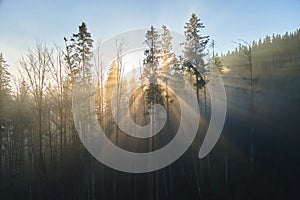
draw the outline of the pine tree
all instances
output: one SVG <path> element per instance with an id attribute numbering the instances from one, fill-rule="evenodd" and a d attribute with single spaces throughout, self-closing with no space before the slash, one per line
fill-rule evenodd
<path id="1" fill-rule="evenodd" d="M 199 88 L 201 89 L 205 84 L 205 80 L 204 82 L 203 76 L 206 72 L 205 66 L 203 58 L 205 55 L 204 51 L 209 40 L 209 36 L 204 36 L 200 35 L 199 31 L 205 27 L 198 17 L 197 17 L 195 13 L 192 13 L 191 17 L 184 27 L 185 28 L 185 32 L 184 32 L 186 40 L 184 44 L 184 54 L 185 60 L 184 64 L 187 69 L 195 75 L 196 79 L 196 83 L 193 84 L 197 87 L 196 88 L 198 101 L 199 101 Z"/>
<path id="2" fill-rule="evenodd" d="M 91 71 L 93 52 L 93 40 L 91 35 L 88 31 L 87 26 L 83 21 L 79 28 L 79 32 L 72 35 L 71 41 L 73 44 L 72 48 L 75 56 L 74 64 L 79 71 L 78 74 L 78 78 L 77 86 L 79 102 L 86 105 L 78 108 L 81 112 L 86 114 L 86 120 L 89 121 L 93 117 L 93 113 L 89 109 L 92 105 L 93 101 L 91 97 L 93 92 L 92 87 L 92 76 Z M 89 153 L 85 149 L 83 157 L 85 163 L 84 168 L 85 185 L 87 193 L 87 198 L 93 199 L 95 195 L 94 186 L 94 179 L 93 160 Z M 85 124 L 81 124 L 81 130 L 89 130 L 89 125 Z"/>
<path id="3" fill-rule="evenodd" d="M 197 99 L 199 103 L 199 89 L 205 86 L 204 75 L 206 72 L 204 60 L 205 53 L 204 51 L 209 40 L 209 36 L 202 36 L 199 31 L 205 27 L 198 17 L 197 17 L 195 13 L 192 13 L 191 17 L 184 27 L 185 31 L 184 32 L 185 36 L 184 51 L 184 55 L 185 59 L 184 64 L 185 68 L 187 68 L 189 72 L 195 76 L 195 82 Z M 201 198 L 200 186 L 197 169 L 197 165 L 195 162 L 195 154 L 196 153 L 192 152 L 192 156 L 193 160 L 195 174 L 197 182 L 197 186 L 199 195 L 199 198 Z M 204 108 L 206 108 L 206 90 L 204 90 L 205 99 Z M 201 163 L 200 166 L 201 169 Z"/>
<path id="4" fill-rule="evenodd" d="M 158 73 L 161 68 L 160 63 L 162 54 L 160 36 L 157 30 L 151 25 L 151 29 L 147 31 L 145 43 L 147 44 L 148 48 L 145 52 L 144 67 L 143 78 L 148 80 L 149 84 L 145 92 L 145 97 L 147 106 L 149 111 L 151 105 L 158 104 L 162 104 L 162 97 L 160 88 L 157 81 Z M 149 188 L 152 194 L 151 198 L 154 199 L 156 191 L 158 186 L 156 182 L 158 173 L 156 173 L 149 175 L 149 179 L 150 183 L 149 184 L 150 188 Z M 149 151 L 153 151 L 155 148 L 155 141 L 152 136 L 149 143 Z M 151 111 L 152 130 L 154 130 L 154 124 L 158 122 L 154 121 L 154 109 L 153 105 Z M 148 112 L 144 114 L 148 114 Z"/>
<path id="5" fill-rule="evenodd" d="M 160 102 L 161 98 L 157 82 L 158 73 L 158 69 L 160 69 L 161 48 L 160 37 L 160 36 L 157 30 L 152 26 L 151 25 L 151 29 L 147 31 L 146 36 L 145 34 L 146 39 L 145 42 L 147 45 L 149 49 L 145 50 L 145 54 L 146 58 L 144 60 L 144 65 L 143 78 L 148 80 L 149 82 L 149 86 L 146 90 L 146 95 L 145 93 L 146 101 L 149 106 L 148 106 L 150 109 L 150 105 L 155 103 Z"/>
<path id="6" fill-rule="evenodd" d="M 80 97 L 84 97 L 84 95 L 87 95 L 87 90 L 91 91 L 91 86 L 92 76 L 91 71 L 93 52 L 92 53 L 93 47 L 93 40 L 91 35 L 92 34 L 88 32 L 87 25 L 83 22 L 78 28 L 78 33 L 73 34 L 70 40 L 70 43 L 68 43 L 68 39 L 64 38 L 66 45 L 66 51 L 64 59 L 65 59 L 68 70 L 69 79 L 66 83 L 68 89 L 73 88 L 75 78 L 78 77 L 77 84 L 78 92 L 81 92 L 82 95 L 77 96 Z M 87 104 L 91 103 L 88 97 L 79 101 L 82 103 Z M 68 103 L 71 109 L 71 91 L 67 91 L 68 98 L 69 102 Z M 74 140 L 75 144 L 79 142 L 78 138 L 76 135 Z M 89 113 L 87 117 L 91 117 L 91 113 Z M 86 110 L 82 110 L 82 112 L 89 112 Z M 75 129 L 74 125 L 71 126 Z M 77 109 L 82 109 L 81 107 Z"/>
<path id="7" fill-rule="evenodd" d="M 172 38 L 171 34 L 168 28 L 164 25 L 162 27 L 162 31 L 163 31 L 160 37 L 161 38 L 160 42 L 161 50 L 161 58 L 162 66 L 165 67 L 167 66 L 170 67 L 170 65 L 175 64 L 176 60 L 175 54 L 172 51 L 172 43 L 171 45 Z"/>
<path id="8" fill-rule="evenodd" d="M 148 30 L 145 36 L 146 37 L 145 44 L 150 48 L 146 50 L 145 53 L 146 58 L 144 60 L 144 64 L 151 64 L 157 66 L 159 65 L 161 49 L 160 46 L 160 36 L 157 30 L 152 26 L 151 26 L 150 30 Z"/>
<path id="9" fill-rule="evenodd" d="M 66 60 L 68 65 L 69 65 L 71 75 L 77 75 L 78 71 L 79 72 L 79 76 L 82 77 L 87 78 L 88 81 L 91 81 L 91 62 L 93 54 L 92 50 L 93 48 L 93 40 L 91 35 L 88 31 L 86 24 L 83 21 L 82 23 L 79 27 L 79 32 L 73 35 L 71 39 L 71 44 L 65 46 L 67 51 L 65 56 L 65 60 Z M 66 39 L 65 37 L 65 41 L 67 41 Z"/>
<path id="10" fill-rule="evenodd" d="M 205 55 L 204 51 L 209 40 L 209 36 L 203 36 L 198 32 L 205 27 L 198 17 L 193 13 L 191 17 L 184 27 L 185 29 L 184 33 L 185 35 L 186 40 L 184 44 L 184 52 L 185 60 L 191 63 L 200 73 L 204 73 L 204 62 L 203 58 Z"/>

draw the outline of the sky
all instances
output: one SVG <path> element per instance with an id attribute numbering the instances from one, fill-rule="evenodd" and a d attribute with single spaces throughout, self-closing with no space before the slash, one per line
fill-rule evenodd
<path id="1" fill-rule="evenodd" d="M 259 38 L 263 38 L 267 35 L 278 34 L 283 34 L 286 32 L 292 32 L 300 28 L 300 0 L 187 0 L 152 0 L 148 1 L 140 0 L 101 0 L 95 1 L 81 0 L 77 1 L 71 0 L 0 0 L 0 51 L 10 66 L 10 71 L 12 71 L 18 66 L 21 55 L 26 53 L 27 49 L 33 47 L 37 41 L 43 41 L 50 45 L 55 43 L 59 46 L 64 47 L 63 37 L 69 38 L 73 33 L 78 32 L 78 26 L 84 21 L 92 35 L 94 41 L 105 41 L 120 33 L 135 29 L 151 27 L 149 26 L 160 27 L 164 24 L 171 30 L 183 33 L 184 29 L 184 25 L 189 19 L 192 12 L 196 13 L 205 26 L 202 33 L 215 40 L 216 52 L 225 53 L 229 50 L 233 50 L 237 45 L 234 41 L 241 39 L 248 41 L 258 40 Z"/>

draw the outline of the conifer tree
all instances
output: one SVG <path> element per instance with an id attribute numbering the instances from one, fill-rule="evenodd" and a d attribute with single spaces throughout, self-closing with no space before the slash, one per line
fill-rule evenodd
<path id="1" fill-rule="evenodd" d="M 186 40 L 184 44 L 184 52 L 185 60 L 191 63 L 200 73 L 204 73 L 204 62 L 203 57 L 205 56 L 205 52 L 204 51 L 209 40 L 209 36 L 202 36 L 199 31 L 205 27 L 198 17 L 197 17 L 195 13 L 194 12 L 191 16 L 191 17 L 184 27 L 185 29 L 184 33 Z"/>

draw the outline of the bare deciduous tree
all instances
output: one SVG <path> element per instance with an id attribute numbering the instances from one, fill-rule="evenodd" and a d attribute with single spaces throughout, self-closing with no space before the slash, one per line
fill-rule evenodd
<path id="1" fill-rule="evenodd" d="M 45 43 L 41 42 L 37 42 L 35 47 L 33 50 L 29 49 L 26 55 L 22 57 L 20 63 L 22 74 L 24 80 L 28 81 L 29 85 L 29 89 L 34 97 L 35 107 L 38 117 L 38 142 L 38 146 L 40 176 L 45 180 L 47 180 L 47 176 L 45 164 L 43 157 L 43 116 L 44 98 L 44 94 L 47 88 L 47 86 L 51 64 L 51 60 L 53 55 L 53 49 L 48 48 Z"/>

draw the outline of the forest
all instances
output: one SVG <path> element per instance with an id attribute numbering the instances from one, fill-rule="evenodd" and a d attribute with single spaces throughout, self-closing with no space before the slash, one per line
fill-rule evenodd
<path id="1" fill-rule="evenodd" d="M 126 49 L 125 41 L 116 41 L 115 58 L 108 66 L 104 66 L 100 56 L 101 43 L 95 43 L 86 22 L 79 25 L 77 32 L 63 38 L 65 46 L 50 45 L 40 40 L 19 58 L 19 66 L 11 66 L 5 59 L 5 52 L 0 53 L 0 199 L 37 199 L 41 200 L 62 199 L 86 200 L 107 199 L 151 199 L 293 199 L 298 196 L 300 172 L 299 146 L 300 132 L 299 118 L 300 114 L 300 29 L 283 35 L 275 34 L 253 41 L 236 40 L 236 49 L 225 54 L 215 53 L 215 47 L 219 44 L 202 32 L 205 26 L 194 12 L 183 26 L 185 39 L 182 54 L 175 54 L 172 48 L 172 35 L 167 26 L 155 27 L 151 26 L 145 34 L 145 43 L 144 57 L 129 79 L 124 78 L 126 71 L 122 56 Z M 157 171 L 146 173 L 126 173 L 111 168 L 103 164 L 93 157 L 81 142 L 73 115 L 72 102 L 75 82 L 79 79 L 79 90 L 85 91 L 95 85 L 95 97 L 93 106 L 97 119 L 110 141 L 126 150 L 134 152 L 148 152 L 157 150 L 170 142 L 176 133 L 180 122 L 178 97 L 167 88 L 168 81 L 175 77 L 179 88 L 183 85 L 180 81 L 187 80 L 192 86 L 198 101 L 201 119 L 195 141 L 180 158 L 170 165 Z M 213 91 L 207 90 L 207 85 L 215 73 L 210 66 L 216 66 L 224 82 L 227 100 L 227 113 L 222 135 L 212 151 L 203 159 L 198 159 L 198 152 L 207 131 L 212 113 L 210 95 Z M 159 104 L 166 110 L 167 116 L 166 123 L 159 134 L 149 139 L 137 139 L 126 135 L 118 126 L 112 114 L 123 109 L 125 100 L 129 101 L 130 116 L 137 125 L 146 126 L 151 120 L 151 105 Z M 18 67 L 18 75 L 8 73 L 10 67 Z M 117 107 L 112 107 L 111 103 L 115 99 Z M 134 93 L 130 94 L 130 88 L 137 88 Z M 85 109 L 79 108 L 76 112 L 83 113 Z M 93 115 L 86 115 L 88 120 Z"/>

